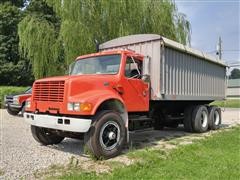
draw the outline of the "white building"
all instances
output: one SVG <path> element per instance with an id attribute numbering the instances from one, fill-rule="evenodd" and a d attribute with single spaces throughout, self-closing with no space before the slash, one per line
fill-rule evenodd
<path id="1" fill-rule="evenodd" d="M 229 79 L 228 81 L 227 94 L 227 98 L 239 98 L 240 100 L 240 79 Z"/>

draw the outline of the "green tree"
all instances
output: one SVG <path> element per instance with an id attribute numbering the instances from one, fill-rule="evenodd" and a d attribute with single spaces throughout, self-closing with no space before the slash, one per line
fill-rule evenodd
<path id="1" fill-rule="evenodd" d="M 18 27 L 17 26 L 20 21 L 22 16 L 22 11 L 18 8 L 23 6 L 24 1 L 8 1 L 4 0 L 6 1 L 1 1 L 0 6 L 0 85 L 26 85 L 31 84 L 32 79 L 31 78 L 31 69 L 28 63 L 25 59 L 20 58 L 18 48 L 18 43 L 19 41 L 17 31 Z"/>
<path id="2" fill-rule="evenodd" d="M 97 39 L 100 43 L 117 37 L 131 34 L 150 33 L 160 34 L 164 36 L 177 41 L 181 43 L 186 44 L 190 42 L 190 25 L 184 14 L 179 13 L 174 1 L 158 0 L 150 0 L 146 1 L 140 0 L 122 0 L 120 1 L 114 0 L 46 0 L 48 8 L 52 6 L 54 13 L 49 14 L 59 17 L 61 24 L 56 26 L 55 23 L 45 19 L 40 19 L 34 16 L 28 16 L 21 22 L 19 26 L 20 44 L 21 52 L 26 55 L 29 59 L 32 59 L 35 77 L 42 77 L 52 74 L 49 68 L 52 62 L 62 62 L 63 58 L 65 67 L 71 63 L 77 56 L 94 51 L 95 47 L 94 40 Z"/>
<path id="3" fill-rule="evenodd" d="M 240 69 L 234 68 L 231 72 L 231 73 L 229 77 L 229 79 L 240 79 Z"/>
<path id="4" fill-rule="evenodd" d="M 32 0 L 26 10 L 26 15 L 23 20 L 19 23 L 18 30 L 20 40 L 19 44 L 20 50 L 24 57 L 27 57 L 30 61 L 32 65 L 35 78 L 38 78 L 57 74 L 63 72 L 61 67 L 63 63 L 61 61 L 63 58 L 62 47 L 62 43 L 58 38 L 58 34 L 60 26 L 60 20 L 55 14 L 52 7 L 50 7 L 42 0 Z"/>
<path id="5" fill-rule="evenodd" d="M 1 0 L 1 3 L 6 3 L 7 2 L 14 6 L 19 7 L 23 7 L 27 0 Z"/>
<path id="6" fill-rule="evenodd" d="M 21 13 L 20 15 L 20 10 L 15 6 L 13 6 L 9 3 L 2 3 L 4 4 L 0 4 L 0 62 L 12 62 L 17 63 L 18 59 L 19 59 L 18 52 L 18 42 L 17 27 L 18 22 L 19 24 Z"/>

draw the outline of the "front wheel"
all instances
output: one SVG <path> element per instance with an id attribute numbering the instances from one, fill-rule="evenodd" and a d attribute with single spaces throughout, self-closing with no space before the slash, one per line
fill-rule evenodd
<path id="1" fill-rule="evenodd" d="M 47 128 L 39 127 L 31 125 L 31 130 L 33 137 L 35 140 L 43 145 L 49 145 L 58 144 L 63 141 L 64 137 L 58 135 L 54 133 L 48 129 Z"/>
<path id="2" fill-rule="evenodd" d="M 7 107 L 7 111 L 9 114 L 15 116 L 19 114 L 17 113 L 21 112 L 17 110 L 13 110 L 9 107 Z"/>
<path id="3" fill-rule="evenodd" d="M 112 111 L 103 111 L 96 115 L 96 116 L 92 125 L 89 130 L 85 135 L 84 140 L 85 138 L 85 144 L 92 154 L 97 158 L 102 158 L 106 159 L 114 157 L 121 153 L 123 147 L 125 142 L 126 132 L 126 127 L 124 126 L 124 122 L 119 114 L 119 113 Z"/>

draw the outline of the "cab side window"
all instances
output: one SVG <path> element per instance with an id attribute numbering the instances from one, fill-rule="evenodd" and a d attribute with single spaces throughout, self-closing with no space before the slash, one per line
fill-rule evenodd
<path id="1" fill-rule="evenodd" d="M 135 59 L 131 57 L 127 57 L 125 69 L 125 76 L 128 78 L 135 78 L 139 79 L 141 78 L 142 66 L 142 62 L 139 60 Z"/>

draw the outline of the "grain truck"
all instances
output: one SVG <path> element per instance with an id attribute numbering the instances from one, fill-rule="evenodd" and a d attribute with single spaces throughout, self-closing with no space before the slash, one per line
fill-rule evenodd
<path id="1" fill-rule="evenodd" d="M 189 132 L 201 133 L 211 130 L 218 129 L 221 123 L 221 111 L 218 107 L 209 105 L 212 101 L 225 99 L 226 79 L 226 65 L 221 61 L 202 52 L 155 34 L 142 34 L 122 37 L 100 44 L 98 52 L 77 57 L 75 62 L 71 66 L 69 75 L 39 79 L 34 82 L 32 96 L 26 103 L 24 118 L 31 126 L 31 131 L 35 140 L 44 145 L 59 144 L 65 137 L 76 138 L 84 137 L 85 145 L 92 154 L 98 158 L 110 158 L 118 155 L 129 140 L 129 131 L 145 127 L 152 127 L 157 130 L 167 127 L 176 127 L 180 124 L 184 125 L 185 130 Z"/>

